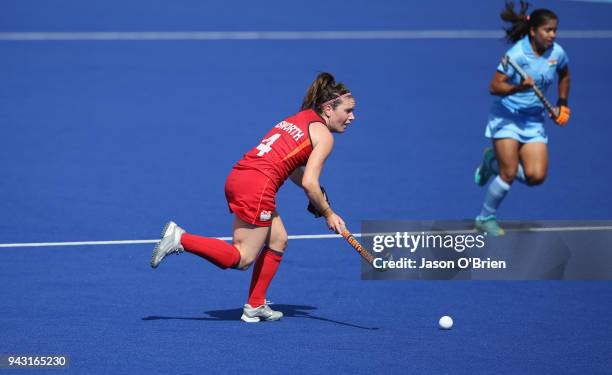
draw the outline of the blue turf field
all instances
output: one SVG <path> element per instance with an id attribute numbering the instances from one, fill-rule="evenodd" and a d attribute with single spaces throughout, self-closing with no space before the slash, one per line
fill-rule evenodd
<path id="1" fill-rule="evenodd" d="M 213 236 L 229 236 L 231 228 L 222 187 L 229 169 L 272 125 L 297 110 L 307 87 L 319 71 L 331 71 L 351 88 L 357 100 L 356 123 L 340 137 L 322 178 L 336 209 L 356 232 L 362 219 L 467 219 L 477 215 L 484 192 L 472 184 L 472 173 L 487 143 L 483 135 L 490 99 L 486 88 L 506 45 L 497 39 L 406 39 L 402 40 L 33 41 L 0 41 L 0 109 L 2 177 L 0 181 L 0 243 L 153 239 L 169 217 L 193 232 Z M 234 373 L 240 371 L 339 373 L 605 373 L 612 345 L 610 282 L 361 282 L 358 258 L 342 240 L 292 240 L 268 295 L 287 316 L 275 324 L 246 325 L 238 321 L 251 273 L 223 272 L 189 254 L 168 259 L 155 272 L 148 267 L 151 245 L 20 248 L 0 248 L 0 353 L 67 353 L 71 358 L 70 372 L 93 374 L 124 373 Z M 500 1 L 367 2 L 246 2 L 228 3 L 149 1 L 107 2 L 8 0 L 0 3 L 0 32 L 115 31 L 254 31 L 497 30 Z M 505 219 L 611 219 L 609 113 L 612 38 L 558 39 L 570 56 L 572 122 L 563 130 L 550 124 L 550 168 L 547 183 L 531 190 L 516 183 L 499 215 Z M 612 4 L 542 0 L 535 5 L 552 8 L 560 15 L 560 30 L 612 30 Z M 288 182 L 279 195 L 278 207 L 290 234 L 325 233 L 325 225 L 307 215 L 304 194 Z M 437 318 L 445 314 L 453 315 L 457 327 L 447 332 L 437 330 Z"/>

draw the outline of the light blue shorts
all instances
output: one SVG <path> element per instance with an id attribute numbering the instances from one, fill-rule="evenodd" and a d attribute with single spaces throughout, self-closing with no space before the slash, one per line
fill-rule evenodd
<path id="1" fill-rule="evenodd" d="M 491 113 L 488 118 L 488 121 L 485 132 L 485 136 L 492 139 L 511 138 L 516 140 L 521 143 L 535 143 L 533 142 L 548 144 L 548 138 L 544 126 L 544 118 L 539 116 L 526 117 L 518 115 L 501 116 Z"/>

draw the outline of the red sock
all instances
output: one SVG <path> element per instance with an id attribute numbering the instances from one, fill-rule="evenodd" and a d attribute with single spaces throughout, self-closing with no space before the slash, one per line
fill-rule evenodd
<path id="1" fill-rule="evenodd" d="M 204 258 L 223 269 L 236 266 L 239 262 L 241 257 L 239 251 L 233 246 L 224 241 L 213 238 L 208 238 L 185 233 L 181 236 L 181 245 L 189 252 Z"/>
<path id="2" fill-rule="evenodd" d="M 248 302 L 252 307 L 258 307 L 264 304 L 267 290 L 279 266 L 282 259 L 282 253 L 274 251 L 266 247 L 259 256 L 254 267 L 250 286 Z"/>

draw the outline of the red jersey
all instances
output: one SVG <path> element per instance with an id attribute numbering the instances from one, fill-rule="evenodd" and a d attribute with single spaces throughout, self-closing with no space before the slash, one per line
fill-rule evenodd
<path id="1" fill-rule="evenodd" d="M 305 165 L 313 149 L 309 132 L 309 124 L 316 122 L 325 122 L 312 108 L 300 112 L 282 121 L 272 128 L 262 140 L 260 144 L 245 154 L 241 160 L 236 164 L 235 169 L 256 169 L 272 180 L 279 188 L 296 168 Z"/>

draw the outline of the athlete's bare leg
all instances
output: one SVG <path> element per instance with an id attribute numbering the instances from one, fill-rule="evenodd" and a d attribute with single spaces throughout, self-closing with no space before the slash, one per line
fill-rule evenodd
<path id="1" fill-rule="evenodd" d="M 520 159 L 523 166 L 528 185 L 538 185 L 544 182 L 547 174 L 548 160 L 547 149 L 547 145 L 543 143 L 529 143 L 524 145 L 520 148 L 519 155 Z"/>
<path id="2" fill-rule="evenodd" d="M 512 184 L 516 176 L 518 168 L 519 158 L 519 152 L 520 144 L 517 140 L 509 138 L 504 138 L 502 139 L 495 139 L 493 143 L 497 160 L 499 165 L 499 175 L 507 184 Z"/>
<path id="3" fill-rule="evenodd" d="M 236 216 L 235 217 L 233 227 L 233 246 L 240 252 L 241 258 L 237 268 L 240 269 L 245 270 L 254 262 L 265 243 L 271 230 L 271 227 L 263 227 L 247 223 Z"/>
<path id="4" fill-rule="evenodd" d="M 288 235 L 281 218 L 278 213 L 275 211 L 272 218 L 272 224 L 270 228 L 271 229 L 266 239 L 266 242 L 269 248 L 277 252 L 283 253 L 286 248 L 288 243 Z"/>

